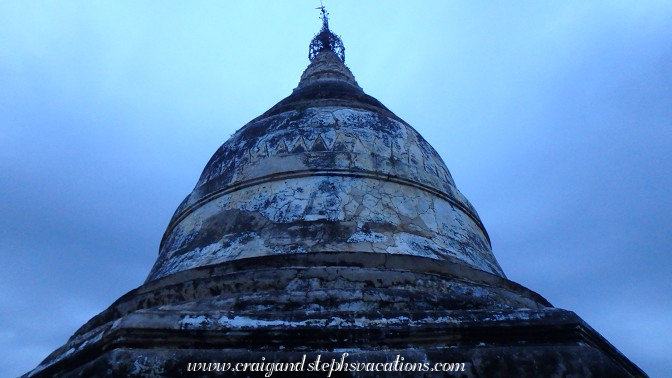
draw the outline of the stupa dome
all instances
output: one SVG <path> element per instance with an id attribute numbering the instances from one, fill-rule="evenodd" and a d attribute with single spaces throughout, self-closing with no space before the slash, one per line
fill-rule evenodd
<path id="1" fill-rule="evenodd" d="M 305 70 L 297 87 L 292 94 L 240 129 L 217 150 L 206 166 L 194 190 L 177 209 L 161 242 L 160 257 L 149 276 L 148 281 L 191 268 L 250 257 L 321 252 L 347 252 L 396 254 L 462 262 L 474 268 L 503 277 L 503 273 L 492 253 L 487 234 L 474 208 L 457 189 L 448 169 L 438 154 L 417 131 L 360 88 L 351 72 L 333 50 L 321 50 Z"/>

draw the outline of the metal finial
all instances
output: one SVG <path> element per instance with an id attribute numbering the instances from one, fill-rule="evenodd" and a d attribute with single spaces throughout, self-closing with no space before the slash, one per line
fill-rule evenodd
<path id="1" fill-rule="evenodd" d="M 321 10 L 322 27 L 319 33 L 312 40 L 309 47 L 309 58 L 311 61 L 323 50 L 327 49 L 332 51 L 337 54 L 341 61 L 345 62 L 345 57 L 344 53 L 345 49 L 342 41 L 339 36 L 336 35 L 330 31 L 328 23 L 328 13 L 325 8 L 321 3 L 321 7 L 315 8 Z"/>
<path id="2" fill-rule="evenodd" d="M 328 24 L 328 17 L 329 13 L 327 12 L 325 7 L 322 4 L 322 0 L 321 2 L 321 6 L 315 9 L 320 9 L 321 11 L 321 17 L 323 24 L 322 28 L 327 30 L 329 29 Z"/>

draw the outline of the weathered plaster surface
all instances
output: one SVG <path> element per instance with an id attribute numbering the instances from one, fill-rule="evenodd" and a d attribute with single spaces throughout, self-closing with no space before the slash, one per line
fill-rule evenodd
<path id="1" fill-rule="evenodd" d="M 173 227 L 161 250 L 162 264 L 153 271 L 152 279 L 195 267 L 241 258 L 276 254 L 336 251 L 378 252 L 394 254 L 407 254 L 439 259 L 450 256 L 488 272 L 499 274 L 500 270 L 492 257 L 487 239 L 476 223 L 461 210 L 442 198 L 414 187 L 370 178 L 308 176 L 299 178 L 267 182 L 222 195 L 202 204 Z"/>
<path id="2" fill-rule="evenodd" d="M 234 259 L 264 255 L 329 251 L 379 252 L 409 254 L 438 259 L 450 256 L 485 271 L 504 276 L 492 253 L 486 233 L 474 209 L 456 188 L 444 163 L 427 142 L 409 126 L 400 121 L 371 111 L 328 106 L 290 111 L 253 121 L 239 131 L 217 151 L 206 167 L 194 191 L 177 210 L 162 243 L 159 259 L 148 279 L 152 280 L 185 269 Z"/>

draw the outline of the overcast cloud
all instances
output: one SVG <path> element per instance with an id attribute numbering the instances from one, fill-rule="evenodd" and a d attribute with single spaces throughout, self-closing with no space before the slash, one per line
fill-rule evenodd
<path id="1" fill-rule="evenodd" d="M 651 376 L 663 376 L 672 371 L 670 314 L 672 310 L 671 250 L 672 194 L 672 4 L 668 1 L 466 2 L 327 1 L 331 28 L 342 37 L 346 47 L 346 61 L 363 89 L 417 129 L 441 154 L 462 193 L 475 205 L 491 237 L 494 253 L 509 278 L 541 294 L 556 306 L 574 311 Z M 38 2 L 7 1 L 0 3 L 0 322 L 0 371 L 13 376 L 27 372 L 68 339 L 78 327 L 144 281 L 156 257 L 160 238 L 175 208 L 191 190 L 210 156 L 233 132 L 291 93 L 307 63 L 308 43 L 320 26 L 316 1 L 270 2 Z"/>

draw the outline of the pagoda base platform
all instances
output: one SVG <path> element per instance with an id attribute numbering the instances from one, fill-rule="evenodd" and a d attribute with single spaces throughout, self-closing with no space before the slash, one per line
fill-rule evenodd
<path id="1" fill-rule="evenodd" d="M 68 376 L 77 377 L 101 376 L 158 377 L 189 376 L 268 376 L 272 363 L 281 363 L 270 376 L 288 375 L 280 370 L 295 368 L 291 376 L 390 376 L 531 377 L 637 377 L 646 375 L 574 313 L 553 307 L 539 295 L 504 278 L 467 267 L 460 263 L 400 255 L 323 253 L 319 254 L 264 257 L 233 261 L 183 272 L 148 283 L 130 292 L 87 323 L 26 377 Z"/>

